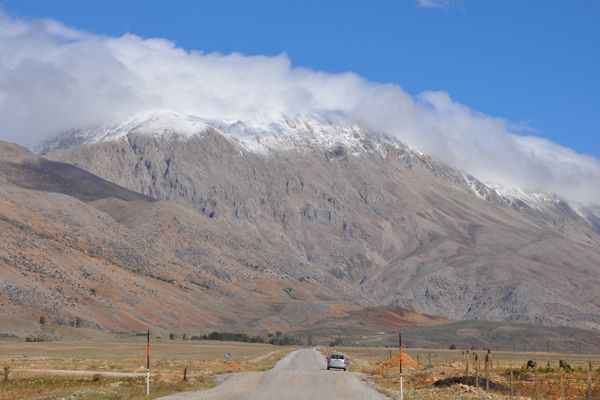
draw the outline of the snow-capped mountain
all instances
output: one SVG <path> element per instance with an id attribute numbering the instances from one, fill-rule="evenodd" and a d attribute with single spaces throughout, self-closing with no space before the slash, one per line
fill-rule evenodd
<path id="1" fill-rule="evenodd" d="M 315 281 L 350 302 L 361 305 L 392 305 L 455 319 L 521 320 L 554 324 L 572 324 L 600 329 L 600 301 L 595 294 L 600 283 L 600 221 L 597 207 L 574 205 L 556 196 L 480 182 L 477 178 L 430 158 L 395 139 L 372 131 L 336 115 L 285 116 L 276 114 L 245 121 L 217 121 L 166 111 L 141 114 L 118 123 L 94 129 L 71 131 L 44 145 L 42 152 L 50 159 L 71 163 L 130 190 L 162 200 L 173 201 L 193 209 L 220 227 L 216 240 L 220 252 L 244 251 L 248 258 L 278 259 L 268 271 L 305 282 Z M 209 269 L 218 279 L 233 280 L 244 271 L 221 272 L 218 260 Z M 230 240 L 240 230 L 249 233 L 257 242 L 242 245 Z M 194 248 L 181 249 L 181 257 L 193 257 Z M 569 293 L 581 293 L 576 300 Z"/>
<path id="2" fill-rule="evenodd" d="M 535 211 L 544 212 L 557 207 L 561 207 L 577 214 L 596 229 L 600 228 L 600 210 L 598 206 L 567 201 L 552 193 L 547 193 L 521 188 L 508 187 L 492 182 L 484 183 L 468 173 L 455 171 L 441 163 L 435 161 L 418 151 L 413 150 L 395 138 L 368 130 L 340 115 L 329 113 L 291 116 L 275 113 L 259 116 L 247 121 L 233 120 L 212 120 L 167 109 L 142 112 L 119 122 L 86 129 L 77 129 L 66 132 L 42 144 L 35 149 L 38 153 L 46 154 L 54 150 L 66 149 L 83 144 L 88 145 L 125 139 L 131 134 L 141 134 L 156 138 L 173 136 L 188 139 L 196 135 L 202 135 L 211 129 L 241 145 L 245 150 L 264 155 L 273 152 L 287 151 L 330 150 L 341 146 L 352 155 L 357 156 L 375 152 L 385 157 L 388 146 L 401 151 L 402 155 L 427 166 L 432 169 L 443 170 L 450 174 L 459 173 L 470 190 L 481 199 L 502 203 L 521 211 Z"/>
<path id="3" fill-rule="evenodd" d="M 208 121 L 201 118 L 183 114 L 168 110 L 157 110 L 137 114 L 118 123 L 106 124 L 91 128 L 80 128 L 71 130 L 61 134 L 54 138 L 41 144 L 34 149 L 36 152 L 44 154 L 55 149 L 67 148 L 82 144 L 91 144 L 118 140 L 130 133 L 141 132 L 151 135 L 179 134 L 189 136 L 203 132 L 210 126 Z"/>
<path id="4" fill-rule="evenodd" d="M 262 116 L 246 121 L 210 120 L 165 109 L 140 113 L 117 123 L 107 124 L 92 128 L 71 130 L 43 143 L 34 149 L 39 153 L 44 154 L 56 149 L 67 148 L 82 144 L 91 144 L 114 141 L 124 138 L 129 134 L 141 134 L 157 137 L 172 135 L 178 135 L 186 138 L 202 134 L 211 128 L 242 144 L 246 149 L 258 153 L 264 153 L 275 150 L 297 150 L 302 151 L 308 148 L 326 148 L 336 145 L 343 145 L 350 149 L 357 150 L 361 149 L 365 139 L 370 133 L 365 129 L 334 114 L 302 116 L 290 116 L 276 113 L 266 116 Z M 381 137 L 379 143 L 392 143 L 389 139 L 385 140 Z"/>

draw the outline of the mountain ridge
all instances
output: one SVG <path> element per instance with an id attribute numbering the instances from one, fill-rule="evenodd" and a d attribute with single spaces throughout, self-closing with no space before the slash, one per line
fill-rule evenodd
<path id="1" fill-rule="evenodd" d="M 466 183 L 473 193 L 482 198 L 520 207 L 540 208 L 549 203 L 564 202 L 575 212 L 595 227 L 600 219 L 600 204 L 585 204 L 564 199 L 553 193 L 536 191 L 523 188 L 513 188 L 494 183 L 484 183 L 468 172 L 457 170 L 438 160 L 434 160 L 419 151 L 412 149 L 398 139 L 363 128 L 359 124 L 334 113 L 290 116 L 275 113 L 272 115 L 248 121 L 234 120 L 230 121 L 212 120 L 167 109 L 161 109 L 138 113 L 118 123 L 106 124 L 94 128 L 74 130 L 63 133 L 34 147 L 34 151 L 43 155 L 56 150 L 65 149 L 84 144 L 94 144 L 126 138 L 128 134 L 139 133 L 156 136 L 167 135 L 180 135 L 186 138 L 196 135 L 200 135 L 211 128 L 241 144 L 245 149 L 258 154 L 282 151 L 300 151 L 304 148 L 331 148 L 337 145 L 342 145 L 358 156 L 361 151 L 377 151 L 385 155 L 385 147 L 390 145 L 405 152 L 414 158 L 420 158 L 433 168 L 452 169 L 453 173 L 462 175 Z M 365 135 L 376 139 L 369 143 L 370 148 L 365 146 Z"/>
<path id="2" fill-rule="evenodd" d="M 535 322 L 551 325 L 569 324 L 596 329 L 600 326 L 600 300 L 594 293 L 600 279 L 597 246 L 600 240 L 596 227 L 560 199 L 542 198 L 533 206 L 526 201 L 509 199 L 467 174 L 447 166 L 392 139 L 359 128 L 329 124 L 319 129 L 310 124 L 289 126 L 291 130 L 275 131 L 272 137 L 247 135 L 240 138 L 211 126 L 193 135 L 164 132 L 131 131 L 117 139 L 49 151 L 48 158 L 69 162 L 134 191 L 189 206 L 222 226 L 224 235 L 234 229 L 252 231 L 260 245 L 251 251 L 266 256 L 277 247 L 289 249 L 282 268 L 292 271 L 300 262 L 347 288 L 341 294 L 360 306 L 391 305 L 458 320 L 484 318 Z M 332 129 L 339 135 L 322 139 Z M 260 145 L 259 151 L 247 144 Z M 580 294 L 574 299 L 570 292 Z"/>

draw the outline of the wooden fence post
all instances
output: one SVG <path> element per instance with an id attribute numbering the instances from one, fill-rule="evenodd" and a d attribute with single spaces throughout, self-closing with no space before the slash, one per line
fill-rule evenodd
<path id="1" fill-rule="evenodd" d="M 563 368 L 559 368 L 559 378 L 560 392 L 560 396 L 561 400 L 565 400 L 565 392 L 564 381 L 565 369 Z"/>
<path id="2" fill-rule="evenodd" d="M 485 367 L 486 387 L 486 391 L 489 391 L 489 364 L 492 362 L 491 357 L 491 351 L 489 348 L 484 359 L 485 363 Z"/>
<path id="3" fill-rule="evenodd" d="M 468 376 L 469 374 L 469 357 L 468 355 L 469 351 L 467 350 L 466 349 L 464 355 L 466 356 L 464 357 L 465 361 L 465 376 Z"/>
<path id="4" fill-rule="evenodd" d="M 514 396 L 513 376 L 513 374 L 512 364 L 511 362 L 509 367 L 510 369 L 510 397 L 513 398 Z"/>
<path id="5" fill-rule="evenodd" d="M 475 352 L 474 355 L 474 360 L 475 378 L 475 386 L 478 387 L 479 387 L 479 365 L 478 356 Z"/>
<path id="6" fill-rule="evenodd" d="M 547 368 L 550 368 L 550 339 L 548 336 L 547 341 L 546 351 L 547 359 Z"/>
<path id="7" fill-rule="evenodd" d="M 537 361 L 535 361 L 534 371 L 535 381 L 535 392 L 536 400 L 540 400 L 541 399 L 540 394 L 540 388 L 538 372 Z"/>
<path id="8" fill-rule="evenodd" d="M 590 359 L 589 362 L 589 366 L 587 380 L 587 400 L 592 400 L 592 364 Z"/>

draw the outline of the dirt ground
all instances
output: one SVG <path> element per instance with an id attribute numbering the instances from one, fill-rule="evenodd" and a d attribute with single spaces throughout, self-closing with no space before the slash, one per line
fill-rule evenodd
<path id="1" fill-rule="evenodd" d="M 42 399 L 46 400 L 71 399 L 93 400 L 106 399 L 145 399 L 145 341 L 142 337 L 120 340 L 27 343 L 23 342 L 0 342 L 0 400 L 27 399 Z M 269 369 L 295 348 L 256 344 L 178 340 L 159 340 L 152 343 L 151 355 L 152 379 L 152 398 L 185 391 L 196 391 L 208 389 L 217 385 L 215 378 L 227 373 L 262 371 Z M 600 399 L 600 355 L 544 353 L 492 352 L 492 361 L 489 365 L 489 377 L 495 383 L 510 388 L 510 370 L 513 370 L 513 389 L 517 399 L 535 398 L 535 372 L 521 368 L 529 360 L 536 360 L 538 367 L 537 377 L 542 395 L 547 399 L 559 398 L 561 373 L 566 399 L 587 399 L 587 391 L 591 388 L 593 399 Z M 510 398 L 507 392 L 486 392 L 484 388 L 458 383 L 447 387 L 433 387 L 436 381 L 453 377 L 475 376 L 474 352 L 478 355 L 479 365 L 478 374 L 483 385 L 485 374 L 483 365 L 484 351 L 447 350 L 409 349 L 404 358 L 404 374 L 405 400 L 441 399 L 466 400 L 483 399 L 498 400 Z M 346 354 L 350 361 L 350 371 L 362 373 L 376 390 L 392 399 L 399 398 L 399 371 L 397 348 L 338 347 L 332 348 L 322 347 L 320 351 L 327 355 L 335 350 Z M 562 358 L 572 367 L 562 372 L 557 366 Z M 231 353 L 231 359 L 225 361 L 225 353 Z M 183 381 L 184 371 L 187 367 L 187 380 Z M 592 383 L 588 386 L 588 376 Z"/>
<path id="2" fill-rule="evenodd" d="M 522 369 L 528 360 L 536 360 L 538 367 L 537 377 L 541 395 L 547 399 L 560 398 L 560 379 L 561 373 L 566 398 L 586 400 L 590 388 L 593 399 L 600 399 L 600 355 L 590 355 L 547 353 L 492 352 L 488 370 L 490 381 L 507 389 L 498 391 L 485 391 L 485 372 L 484 363 L 486 351 L 441 350 L 419 349 L 411 349 L 405 352 L 403 364 L 404 399 L 411 400 L 440 399 L 467 400 L 481 399 L 498 400 L 510 398 L 510 370 L 513 370 L 513 398 L 522 399 L 535 398 L 535 371 Z M 399 365 L 397 349 L 390 348 L 322 347 L 321 351 L 326 354 L 337 350 L 349 356 L 351 370 L 365 373 L 378 390 L 393 399 L 399 398 Z M 463 384 L 456 384 L 445 387 L 436 387 L 432 385 L 437 381 L 454 377 L 474 377 L 479 376 L 480 387 Z M 558 365 L 561 359 L 566 361 L 572 368 L 561 371 Z M 479 370 L 475 371 L 475 353 L 479 362 Z M 469 365 L 468 372 L 466 368 L 467 360 Z M 592 370 L 588 369 L 591 361 Z"/>
<path id="3" fill-rule="evenodd" d="M 110 341 L 47 342 L 40 343 L 0 342 L 0 400 L 29 399 L 41 399 L 47 400 L 76 398 L 85 400 L 108 399 L 145 399 L 145 371 L 146 344 L 144 338 L 135 338 L 130 340 Z M 200 341 L 162 340 L 153 342 L 151 348 L 151 363 L 152 375 L 151 388 L 152 398 L 182 391 L 207 389 L 215 385 L 214 378 L 220 374 L 242 371 L 260 371 L 269 369 L 294 348 L 258 344 Z M 225 353 L 231 353 L 231 360 L 225 360 Z M 5 367 L 9 368 L 7 381 L 4 374 Z M 187 380 L 183 381 L 184 371 L 187 367 Z"/>

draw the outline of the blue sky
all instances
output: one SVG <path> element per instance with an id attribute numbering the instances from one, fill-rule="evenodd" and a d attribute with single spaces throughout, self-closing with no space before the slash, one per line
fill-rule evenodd
<path id="1" fill-rule="evenodd" d="M 1 0 L 5 12 L 14 17 L 54 18 L 70 26 L 100 34 L 117 35 L 130 32 L 146 37 L 164 37 L 185 48 L 212 52 L 274 55 L 286 51 L 294 65 L 330 72 L 353 71 L 373 81 L 398 83 L 411 94 L 427 90 L 445 90 L 456 100 L 480 111 L 531 126 L 540 135 L 584 153 L 600 156 L 600 124 L 597 117 L 600 104 L 600 1 L 484 1 L 444 2 L 445 7 L 422 7 L 415 1 L 197 1 L 67 1 Z"/>
<path id="2" fill-rule="evenodd" d="M 505 118 L 516 124 L 524 123 L 535 129 L 534 133 L 581 152 L 600 157 L 600 123 L 597 117 L 600 99 L 600 1 L 515 1 L 511 0 L 441 1 L 441 7 L 425 7 L 412 0 L 398 1 L 195 1 L 66 1 L 0 0 L 1 7 L 9 16 L 19 18 L 54 18 L 69 26 L 103 35 L 120 36 L 128 31 L 144 37 L 161 37 L 174 41 L 178 46 L 210 52 L 275 55 L 285 51 L 294 65 L 330 72 L 352 71 L 372 81 L 397 83 L 412 95 L 427 90 L 442 90 L 448 92 L 454 100 L 491 115 Z"/>

